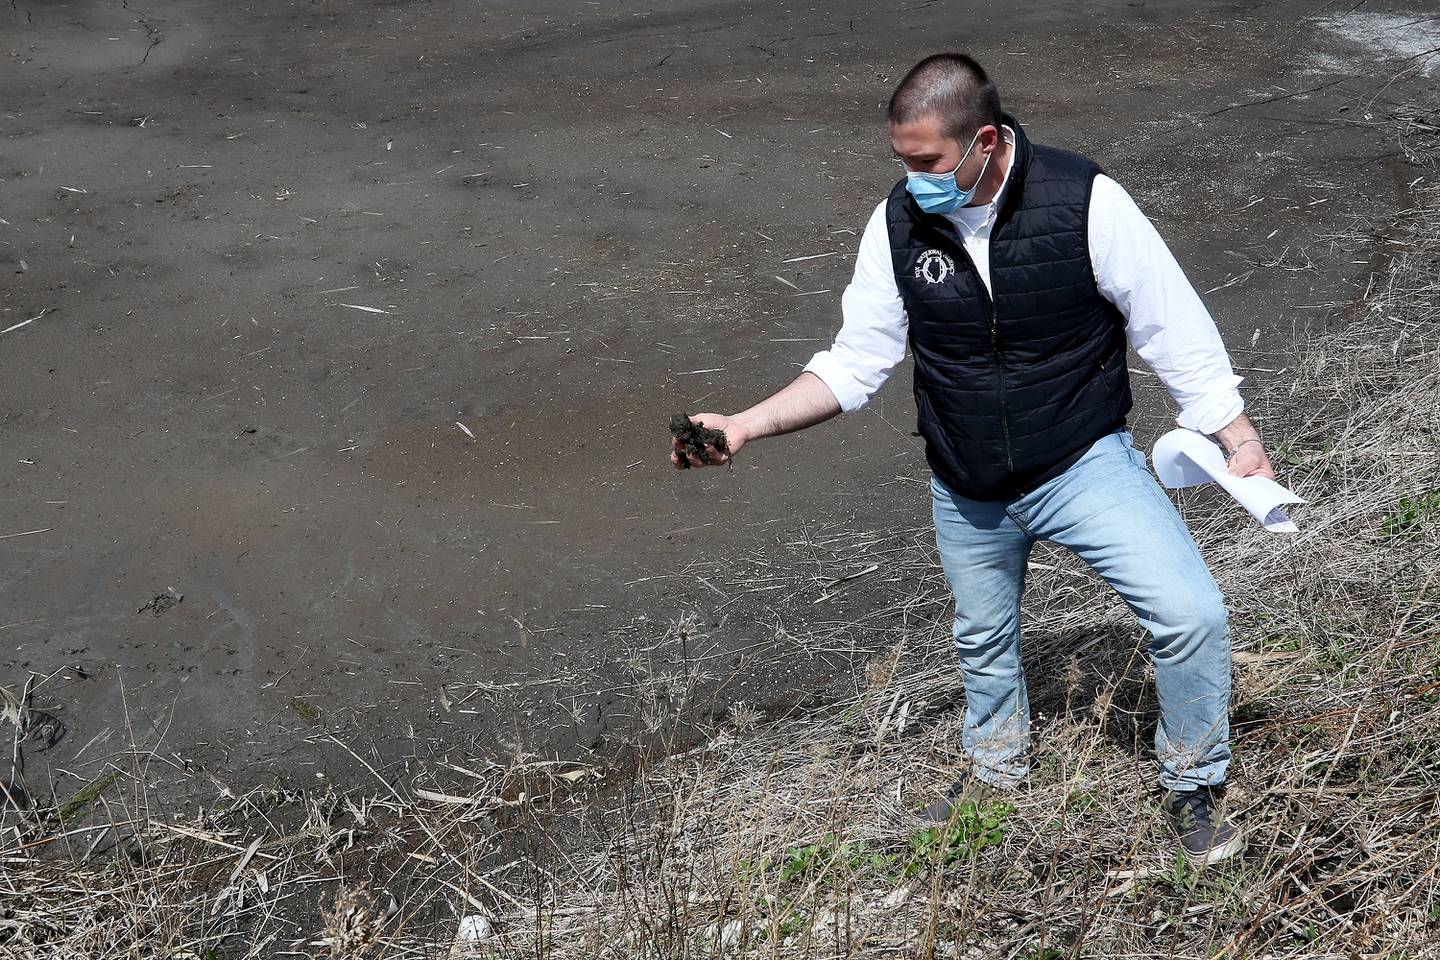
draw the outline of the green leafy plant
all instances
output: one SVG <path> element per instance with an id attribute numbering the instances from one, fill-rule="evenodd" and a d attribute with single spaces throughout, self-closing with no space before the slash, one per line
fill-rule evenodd
<path id="1" fill-rule="evenodd" d="M 786 858 L 780 869 L 779 878 L 781 882 L 785 883 L 812 872 L 818 872 L 829 866 L 835 859 L 839 850 L 834 834 L 827 833 L 818 842 L 788 849 Z"/>
<path id="2" fill-rule="evenodd" d="M 1019 955 L 1018 960 L 1063 960 L 1067 956 L 1067 952 L 1057 947 L 1029 947 Z"/>
<path id="3" fill-rule="evenodd" d="M 842 844 L 832 833 L 827 833 L 814 843 L 790 848 L 787 852 L 778 874 L 780 882 L 785 883 L 807 876 L 833 873 L 838 877 L 842 873 L 857 874 L 868 869 L 883 877 L 888 877 L 888 871 L 899 859 L 898 855 L 871 849 L 864 840 Z"/>
<path id="4" fill-rule="evenodd" d="M 1304 457 L 1299 454 L 1294 448 L 1287 444 L 1282 443 L 1274 449 L 1274 461 L 1291 466 L 1301 466 L 1305 462 Z"/>
<path id="5" fill-rule="evenodd" d="M 957 807 L 947 825 L 923 829 L 910 836 L 910 847 L 914 856 L 905 869 L 905 877 L 915 876 L 925 865 L 945 866 L 973 856 L 984 848 L 998 844 L 1003 838 L 1005 831 L 1004 821 L 1015 811 L 1013 805 L 1004 802 L 981 805 L 970 800 Z"/>
<path id="6" fill-rule="evenodd" d="M 1199 878 L 1199 872 L 1190 866 L 1182 852 L 1177 851 L 1170 868 L 1159 876 L 1160 881 L 1168 885 L 1179 894 L 1193 889 Z"/>
<path id="7" fill-rule="evenodd" d="M 769 941 L 773 938 L 774 942 L 782 943 L 788 938 L 802 932 L 810 926 L 810 919 L 789 900 L 782 897 L 762 898 L 757 904 L 768 916 L 768 925 L 762 927 L 756 931 L 755 936 L 758 941 L 763 942 Z"/>
<path id="8" fill-rule="evenodd" d="M 1440 517 L 1440 489 L 1414 495 L 1403 495 L 1398 502 L 1395 509 L 1382 523 L 1382 531 L 1388 536 L 1395 537 L 1417 533 Z"/>
<path id="9" fill-rule="evenodd" d="M 1264 638 L 1263 647 L 1268 652 L 1300 652 L 1304 646 L 1304 638 L 1298 633 L 1286 631 L 1273 634 Z"/>
<path id="10" fill-rule="evenodd" d="M 747 885 L 754 880 L 763 875 L 770 865 L 770 858 L 761 858 L 758 863 L 742 857 L 736 865 L 736 879 L 742 885 Z"/>
<path id="11" fill-rule="evenodd" d="M 1317 452 L 1313 448 L 1307 452 L 1296 446 L 1286 443 L 1281 443 L 1275 447 L 1271 458 L 1273 463 L 1285 465 L 1294 468 L 1306 467 L 1315 465 L 1315 461 L 1329 456 L 1335 449 L 1334 442 L 1329 439 L 1325 439 Z"/>

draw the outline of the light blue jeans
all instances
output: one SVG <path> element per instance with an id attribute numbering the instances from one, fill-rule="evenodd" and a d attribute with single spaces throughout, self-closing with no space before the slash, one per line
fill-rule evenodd
<path id="1" fill-rule="evenodd" d="M 963 675 L 967 706 L 962 742 L 980 780 L 1010 787 L 1026 775 L 1030 707 L 1020 654 L 1020 605 L 1028 557 L 1036 540 L 1055 542 L 1079 556 L 1120 594 L 1149 632 L 1161 716 L 1155 739 L 1161 785 L 1180 792 L 1223 782 L 1230 756 L 1228 718 L 1232 669 L 1224 600 L 1182 519 L 1148 470 L 1144 454 L 1133 448 L 1128 430 L 1101 437 L 1070 469 L 1026 495 L 996 503 L 965 499 L 932 478 L 933 507 L 939 553 L 957 604 L 952 635 Z"/>

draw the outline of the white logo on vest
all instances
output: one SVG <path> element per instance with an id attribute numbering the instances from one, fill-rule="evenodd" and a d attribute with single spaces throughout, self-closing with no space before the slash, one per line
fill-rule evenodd
<path id="1" fill-rule="evenodd" d="M 929 284 L 938 284 L 942 283 L 955 272 L 955 263 L 949 255 L 937 249 L 927 249 L 920 256 L 914 271 L 914 278 L 923 279 Z"/>

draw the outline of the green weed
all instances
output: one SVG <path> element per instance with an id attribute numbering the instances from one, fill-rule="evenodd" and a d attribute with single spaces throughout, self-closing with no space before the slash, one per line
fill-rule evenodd
<path id="1" fill-rule="evenodd" d="M 1029 947 L 1020 954 L 1017 960 L 1063 960 L 1068 956 L 1067 952 L 1057 947 Z"/>
<path id="2" fill-rule="evenodd" d="M 903 872 L 906 877 L 913 877 L 926 865 L 942 867 L 973 856 L 984 848 L 998 844 L 1003 838 L 1005 831 L 1004 821 L 1015 811 L 1014 805 L 1004 802 L 981 805 L 968 800 L 957 808 L 948 824 L 921 830 L 910 836 L 910 847 L 914 856 Z"/>
<path id="3" fill-rule="evenodd" d="M 1440 517 L 1440 489 L 1413 496 L 1403 495 L 1398 502 L 1395 509 L 1382 523 L 1382 530 L 1387 536 L 1394 537 L 1416 534 Z"/>
<path id="4" fill-rule="evenodd" d="M 899 859 L 898 855 L 871 849 L 865 840 L 842 843 L 831 833 L 826 833 L 817 842 L 788 849 L 778 875 L 780 882 L 785 883 L 807 876 L 819 876 L 828 875 L 838 880 L 843 875 L 854 875 L 868 870 L 885 879 L 893 879 L 889 872 Z"/>

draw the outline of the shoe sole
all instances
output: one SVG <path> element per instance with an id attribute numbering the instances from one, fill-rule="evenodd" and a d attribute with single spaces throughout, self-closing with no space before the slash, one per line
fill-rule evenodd
<path id="1" fill-rule="evenodd" d="M 1000 789 L 987 786 L 971 790 L 952 800 L 944 816 L 938 816 L 928 813 L 928 807 L 912 813 L 911 818 L 914 822 L 922 827 L 935 827 L 947 825 L 953 821 L 957 809 L 967 803 L 973 803 L 981 807 L 1001 799 Z"/>
<path id="2" fill-rule="evenodd" d="M 914 823 L 921 827 L 940 827 L 948 825 L 955 817 L 957 809 L 964 804 L 967 800 L 961 800 L 952 804 L 944 815 L 932 814 L 923 809 L 915 812 L 912 816 Z"/>
<path id="3" fill-rule="evenodd" d="M 1237 833 L 1234 837 L 1217 847 L 1213 847 L 1201 854 L 1195 854 L 1185 853 L 1187 863 L 1193 866 L 1202 867 L 1216 864 L 1229 859 L 1243 851 L 1246 845 L 1243 835 Z"/>

